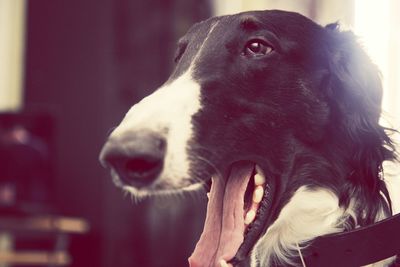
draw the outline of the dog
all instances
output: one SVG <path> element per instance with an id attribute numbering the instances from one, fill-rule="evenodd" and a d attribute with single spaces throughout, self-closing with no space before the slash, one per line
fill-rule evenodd
<path id="1" fill-rule="evenodd" d="M 391 199 L 385 184 L 382 167 L 383 161 L 396 161 L 395 149 L 390 136 L 391 130 L 380 126 L 382 88 L 378 69 L 367 56 L 351 32 L 340 30 L 337 24 L 330 24 L 324 27 L 299 14 L 285 11 L 271 10 L 246 12 L 234 15 L 215 17 L 195 24 L 178 42 L 174 70 L 169 78 L 160 88 L 131 108 L 117 128 L 113 130 L 100 154 L 101 163 L 110 169 L 115 184 L 139 198 L 147 196 L 185 192 L 205 188 L 210 190 L 206 217 L 203 232 L 189 260 L 190 266 L 244 266 L 238 259 L 246 259 L 249 266 L 300 265 L 301 249 L 316 237 L 362 227 L 391 216 Z M 375 266 L 388 264 L 388 260 Z"/>

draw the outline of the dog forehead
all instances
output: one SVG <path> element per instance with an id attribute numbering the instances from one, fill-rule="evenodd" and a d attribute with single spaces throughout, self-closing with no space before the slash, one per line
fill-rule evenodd
<path id="1" fill-rule="evenodd" d="M 311 35 L 316 31 L 320 30 L 322 27 L 310 19 L 298 13 L 279 10 L 264 10 L 260 11 L 249 11 L 236 14 L 218 17 L 218 24 L 211 35 L 218 36 L 221 32 L 237 34 L 237 31 L 250 33 L 259 30 L 267 30 L 283 38 L 289 38 L 298 39 L 299 36 L 306 35 Z"/>
<path id="2" fill-rule="evenodd" d="M 264 31 L 268 31 L 274 34 L 283 40 L 298 43 L 300 47 L 307 47 L 308 44 L 315 44 L 312 40 L 323 28 L 299 13 L 276 10 L 265 10 L 263 11 L 251 11 L 230 15 L 215 17 L 194 24 L 182 38 L 178 41 L 178 54 L 180 49 L 184 50 L 182 56 L 170 77 L 169 82 L 176 79 L 192 66 L 195 70 L 199 64 L 203 68 L 215 68 L 214 63 L 222 59 L 227 52 L 227 46 L 235 40 L 243 39 L 256 32 Z"/>
<path id="3" fill-rule="evenodd" d="M 171 75 L 168 81 L 169 82 L 173 81 L 188 70 L 195 60 L 203 44 L 207 38 L 210 32 L 218 21 L 220 17 L 214 17 L 203 21 L 199 22 L 193 25 L 182 38 L 178 41 L 178 55 L 183 52 L 179 50 L 184 50 L 183 54 Z"/>

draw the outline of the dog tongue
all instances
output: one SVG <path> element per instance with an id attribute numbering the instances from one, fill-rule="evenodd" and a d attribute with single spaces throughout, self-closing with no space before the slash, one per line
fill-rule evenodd
<path id="1" fill-rule="evenodd" d="M 254 164 L 242 162 L 236 164 L 232 167 L 231 172 L 226 182 L 220 177 L 216 178 L 212 178 L 212 184 L 210 192 L 206 218 L 203 231 L 194 251 L 189 259 L 189 263 L 191 267 L 213 267 L 218 266 L 221 259 L 228 261 L 234 257 L 244 238 L 244 196 L 249 180 L 254 169 Z"/>

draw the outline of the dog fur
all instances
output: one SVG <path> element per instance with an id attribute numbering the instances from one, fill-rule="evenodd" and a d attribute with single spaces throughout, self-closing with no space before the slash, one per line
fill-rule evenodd
<path id="1" fill-rule="evenodd" d="M 132 107 L 118 127 L 113 131 L 101 154 L 101 159 L 106 166 L 110 167 L 116 184 L 138 197 L 198 189 L 204 186 L 212 176 L 226 177 L 232 163 L 242 160 L 254 162 L 263 170 L 271 187 L 271 200 L 266 221 L 260 223 L 259 235 L 251 250 L 251 266 L 269 266 L 274 264 L 295 265 L 301 261 L 301 249 L 317 236 L 340 232 L 371 224 L 392 215 L 391 198 L 387 190 L 382 166 L 383 161 L 395 161 L 395 150 L 389 134 L 392 130 L 380 126 L 382 89 L 379 72 L 358 43 L 352 32 L 339 30 L 337 23 L 323 27 L 296 13 L 275 10 L 247 12 L 229 16 L 215 17 L 194 25 L 178 43 L 175 69 L 166 83 L 151 95 Z M 162 167 L 151 182 L 137 183 L 125 168 L 126 162 L 140 151 L 149 151 L 148 136 L 155 136 L 150 142 L 165 143 L 157 156 L 162 159 Z M 386 266 L 387 261 L 375 265 Z M 264 50 L 258 54 L 260 46 Z"/>

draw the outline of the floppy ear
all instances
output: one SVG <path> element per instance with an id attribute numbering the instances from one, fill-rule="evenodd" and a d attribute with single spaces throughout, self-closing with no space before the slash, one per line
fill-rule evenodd
<path id="1" fill-rule="evenodd" d="M 340 105 L 346 110 L 351 112 L 359 119 L 363 118 L 368 121 L 378 122 L 381 113 L 382 87 L 380 73 L 376 65 L 372 62 L 358 42 L 354 34 L 349 31 L 340 32 L 338 28 L 338 24 L 330 24 L 325 27 L 330 32 L 330 58 L 329 65 L 334 85 L 340 88 L 331 88 L 333 96 L 338 97 L 341 101 Z"/>
<path id="2" fill-rule="evenodd" d="M 337 24 L 331 24 L 326 27 L 329 38 L 329 86 L 327 86 L 327 93 L 330 103 L 333 103 L 332 117 L 342 135 L 345 143 L 351 151 L 350 159 L 353 169 L 353 173 L 350 178 L 353 183 L 367 185 L 370 192 L 379 194 L 379 190 L 384 190 L 384 184 L 379 178 L 383 161 L 394 159 L 394 148 L 385 128 L 379 125 L 379 120 L 381 112 L 382 88 L 380 73 L 376 65 L 370 59 L 362 48 L 358 43 L 353 33 L 349 31 L 342 32 L 338 30 Z"/>

